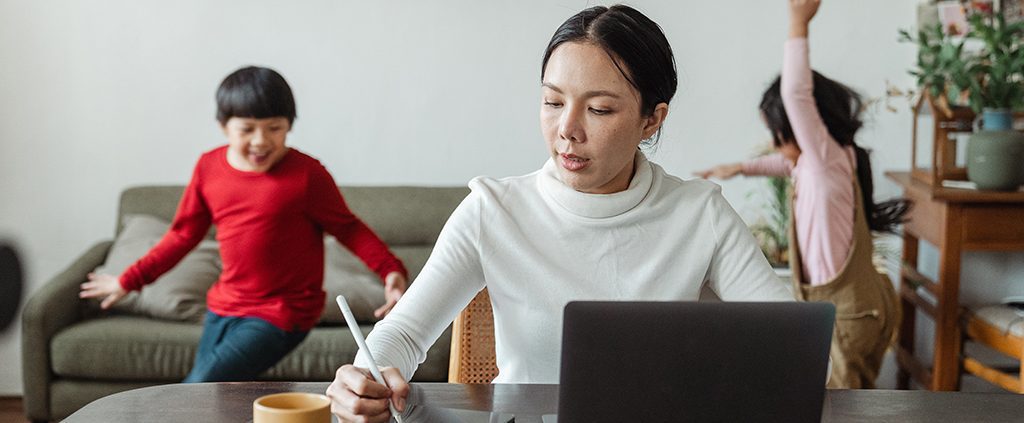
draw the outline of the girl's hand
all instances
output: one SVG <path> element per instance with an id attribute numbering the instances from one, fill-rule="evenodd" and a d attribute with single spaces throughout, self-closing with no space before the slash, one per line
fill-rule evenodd
<path id="1" fill-rule="evenodd" d="M 408 284 L 405 276 L 401 273 L 396 271 L 388 274 L 385 278 L 385 295 L 386 303 L 378 309 L 374 311 L 374 315 L 379 319 L 387 315 L 395 305 L 399 299 L 403 296 Z"/>
<path id="2" fill-rule="evenodd" d="M 345 365 L 337 370 L 335 379 L 329 386 L 325 394 L 331 399 L 331 412 L 337 416 L 341 422 L 387 422 L 390 418 L 388 403 L 389 398 L 396 410 L 404 413 L 406 399 L 409 393 L 409 386 L 398 370 L 390 367 L 381 369 L 381 373 L 391 388 L 374 381 L 368 370 L 350 365 Z"/>
<path id="3" fill-rule="evenodd" d="M 820 0 L 789 0 L 790 26 L 791 26 L 790 35 L 791 38 L 805 38 L 808 34 L 808 25 L 817 12 L 820 5 Z"/>
<path id="4" fill-rule="evenodd" d="M 101 305 L 101 309 L 107 309 L 128 294 L 121 286 L 119 282 L 119 278 L 113 275 L 89 273 L 88 276 L 89 281 L 80 285 L 81 290 L 79 294 L 80 298 L 103 298 Z"/>
<path id="5" fill-rule="evenodd" d="M 733 177 L 742 173 L 742 163 L 734 163 L 732 164 L 725 164 L 716 166 L 710 169 L 694 172 L 694 175 L 705 179 L 714 178 L 725 180 L 730 179 Z"/>

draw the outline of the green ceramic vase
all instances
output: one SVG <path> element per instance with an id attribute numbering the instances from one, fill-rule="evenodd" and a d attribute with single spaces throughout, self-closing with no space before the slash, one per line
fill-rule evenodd
<path id="1" fill-rule="evenodd" d="M 1024 183 L 1024 133 L 1012 130 L 1012 114 L 1006 110 L 984 110 L 982 117 L 982 130 L 977 132 L 970 137 L 967 148 L 967 169 L 968 179 L 976 184 L 982 190 L 1015 191 Z"/>

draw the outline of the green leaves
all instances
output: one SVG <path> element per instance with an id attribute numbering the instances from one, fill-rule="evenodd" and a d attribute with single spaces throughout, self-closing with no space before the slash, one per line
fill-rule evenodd
<path id="1" fill-rule="evenodd" d="M 950 102 L 955 104 L 959 93 L 964 90 L 964 70 L 967 65 L 963 59 L 963 41 L 956 43 L 942 31 L 942 26 L 938 24 L 930 28 L 919 30 L 916 38 L 905 30 L 900 30 L 900 42 L 914 42 L 918 44 L 917 68 L 908 72 L 917 78 L 917 84 L 922 87 L 927 87 L 933 98 L 939 98 L 946 94 L 950 95 Z"/>
<path id="2" fill-rule="evenodd" d="M 1005 18 L 1000 12 L 989 16 L 975 14 L 969 19 L 973 30 L 967 36 L 982 41 L 984 45 L 982 52 L 973 58 L 974 64 L 968 68 L 968 76 L 978 82 L 972 84 L 971 107 L 977 112 L 984 108 L 1001 108 L 1014 110 L 1024 108 L 1024 42 L 1024 22 L 1007 25 Z"/>
<path id="3" fill-rule="evenodd" d="M 957 41 L 943 32 L 940 25 L 918 31 L 916 38 L 905 30 L 899 30 L 899 42 L 914 42 L 919 46 L 916 67 L 908 72 L 916 78 L 919 86 L 928 88 L 931 95 L 936 98 L 946 95 L 951 104 L 962 104 L 964 98 L 976 113 L 985 108 L 1002 108 L 1014 110 L 1024 108 L 1024 25 L 1024 21 L 1008 25 L 1001 12 L 989 15 L 977 13 L 968 18 L 972 29 L 964 38 Z M 964 42 L 968 39 L 979 40 L 983 46 L 980 52 L 964 54 Z"/>
<path id="4" fill-rule="evenodd" d="M 786 266 L 788 262 L 787 253 L 789 244 L 788 233 L 788 228 L 790 216 L 789 192 L 791 185 L 789 178 L 779 177 L 768 177 L 767 180 L 769 188 L 764 209 L 765 215 L 761 216 L 761 220 L 750 228 L 766 257 L 774 267 Z M 758 194 L 765 194 L 763 191 Z"/>

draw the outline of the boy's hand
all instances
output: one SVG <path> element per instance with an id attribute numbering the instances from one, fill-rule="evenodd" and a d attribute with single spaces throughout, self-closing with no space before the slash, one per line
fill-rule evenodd
<path id="1" fill-rule="evenodd" d="M 119 278 L 113 275 L 89 273 L 88 276 L 89 281 L 80 285 L 81 290 L 79 294 L 80 298 L 103 298 L 100 305 L 102 309 L 107 309 L 128 294 L 121 286 L 119 282 Z"/>
<path id="2" fill-rule="evenodd" d="M 815 15 L 820 5 L 820 0 L 789 0 L 790 22 L 790 38 L 805 38 L 808 34 L 808 26 L 810 22 Z"/>
<path id="3" fill-rule="evenodd" d="M 374 314 L 378 319 L 382 318 L 388 314 L 407 289 L 407 281 L 405 276 L 400 272 L 395 271 L 388 274 L 385 278 L 385 295 L 386 303 L 381 307 L 375 310 Z"/>

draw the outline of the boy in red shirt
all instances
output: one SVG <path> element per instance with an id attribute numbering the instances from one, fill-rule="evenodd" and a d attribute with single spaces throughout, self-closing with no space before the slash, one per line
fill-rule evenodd
<path id="1" fill-rule="evenodd" d="M 101 308 L 108 308 L 132 290 L 139 290 L 173 267 L 204 238 L 211 224 L 216 225 L 224 271 L 207 294 L 207 313 L 195 363 L 185 382 L 233 381 L 252 380 L 293 350 L 316 324 L 326 301 L 323 289 L 324 232 L 333 235 L 381 277 L 385 285 L 386 304 L 375 312 L 380 317 L 387 313 L 404 293 L 407 283 L 406 268 L 362 221 L 349 211 L 330 173 L 315 159 L 284 144 L 296 115 L 292 91 L 282 76 L 269 68 L 245 67 L 226 77 L 217 91 L 217 118 L 229 143 L 202 155 L 186 188 L 169 232 L 144 256 L 118 276 L 94 274 L 81 287 L 80 298 L 102 298 Z"/>

